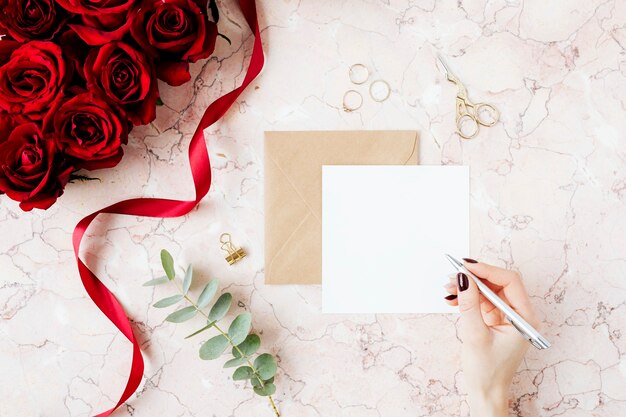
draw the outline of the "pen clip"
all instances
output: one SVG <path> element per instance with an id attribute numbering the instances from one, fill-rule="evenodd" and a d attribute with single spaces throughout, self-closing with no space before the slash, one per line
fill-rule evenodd
<path id="1" fill-rule="evenodd" d="M 533 342 L 533 338 L 531 337 L 513 321 L 511 318 L 507 317 L 507 319 L 512 326 L 516 328 L 516 329 L 521 335 L 535 346 L 541 349 L 541 347 L 539 347 Z"/>
<path id="2" fill-rule="evenodd" d="M 512 326 L 515 327 L 518 332 L 526 339 L 536 348 L 542 350 L 542 349 L 546 349 L 550 345 L 543 346 L 545 345 L 542 345 L 530 335 L 525 331 L 518 326 L 514 321 L 507 317 L 507 319 Z"/>

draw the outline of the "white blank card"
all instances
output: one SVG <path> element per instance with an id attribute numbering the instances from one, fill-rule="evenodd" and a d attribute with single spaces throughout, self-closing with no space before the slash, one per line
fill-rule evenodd
<path id="1" fill-rule="evenodd" d="M 469 168 L 464 166 L 323 166 L 323 213 L 322 308 L 324 313 L 444 313 L 456 311 L 444 302 L 443 297 L 447 294 L 442 286 L 448 282 L 448 275 L 455 271 L 443 255 L 448 253 L 457 258 L 468 256 L 469 246 Z"/>

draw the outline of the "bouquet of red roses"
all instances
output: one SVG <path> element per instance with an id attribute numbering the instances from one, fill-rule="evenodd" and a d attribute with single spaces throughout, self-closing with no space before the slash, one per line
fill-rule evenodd
<path id="1" fill-rule="evenodd" d="M 214 49 L 217 36 L 217 9 L 214 0 L 90 0 L 0 0 L 0 193 L 20 202 L 20 208 L 26 211 L 36 208 L 46 209 L 54 203 L 75 171 L 82 169 L 91 170 L 113 167 L 121 160 L 129 132 L 133 126 L 147 124 L 154 120 L 159 96 L 157 78 L 175 87 L 190 81 L 189 64 L 210 56 Z"/>

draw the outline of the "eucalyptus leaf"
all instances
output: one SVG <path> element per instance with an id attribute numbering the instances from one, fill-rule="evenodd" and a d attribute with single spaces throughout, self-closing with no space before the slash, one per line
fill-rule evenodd
<path id="1" fill-rule="evenodd" d="M 185 337 L 185 339 L 191 338 L 192 337 L 206 330 L 211 328 L 214 324 L 215 323 L 214 321 L 209 323 L 204 327 Z"/>
<path id="2" fill-rule="evenodd" d="M 183 299 L 183 295 L 179 294 L 173 296 L 162 299 L 156 302 L 156 303 L 152 305 L 157 308 L 163 308 L 168 307 L 177 303 L 181 300 Z"/>
<path id="3" fill-rule="evenodd" d="M 183 282 L 182 293 L 187 294 L 191 285 L 193 277 L 193 270 L 192 265 L 189 265 L 186 271 L 185 276 Z"/>
<path id="4" fill-rule="evenodd" d="M 239 366 L 245 364 L 247 360 L 246 358 L 234 358 L 229 360 L 224 364 L 224 368 L 229 368 Z"/>
<path id="5" fill-rule="evenodd" d="M 193 306 L 190 306 L 176 311 L 167 316 L 165 320 L 171 322 L 176 323 L 180 323 L 191 319 L 196 315 L 197 311 Z"/>
<path id="6" fill-rule="evenodd" d="M 248 366 L 243 366 L 236 369 L 233 374 L 233 380 L 237 381 L 250 379 L 254 374 L 253 369 Z"/>
<path id="7" fill-rule="evenodd" d="M 200 346 L 199 354 L 200 358 L 204 360 L 212 360 L 218 358 L 226 349 L 229 344 L 228 339 L 223 335 L 218 335 L 208 340 Z"/>
<path id="8" fill-rule="evenodd" d="M 271 354 L 265 353 L 257 357 L 254 362 L 254 366 L 260 378 L 266 380 L 274 376 L 277 370 L 277 366 L 275 360 Z"/>
<path id="9" fill-rule="evenodd" d="M 217 321 L 223 318 L 227 313 L 231 305 L 232 301 L 232 295 L 229 293 L 223 293 L 218 299 L 211 309 L 209 313 L 209 319 Z"/>
<path id="10" fill-rule="evenodd" d="M 198 308 L 203 308 L 207 306 L 216 293 L 219 283 L 218 279 L 213 279 L 208 283 L 207 283 L 200 295 L 197 301 Z"/>
<path id="11" fill-rule="evenodd" d="M 276 386 L 272 383 L 268 383 L 261 387 L 254 387 L 253 389 L 256 394 L 260 396 L 268 396 L 273 395 L 276 391 Z"/>
<path id="12" fill-rule="evenodd" d="M 273 383 L 274 381 L 274 377 L 271 378 L 267 380 L 261 381 L 257 376 L 253 376 L 251 379 L 251 383 L 253 387 L 260 387 L 262 384 L 263 381 L 263 385 L 269 383 Z"/>
<path id="13" fill-rule="evenodd" d="M 158 285 L 169 282 L 169 279 L 165 276 L 157 278 L 148 281 L 143 284 L 143 286 L 153 286 Z"/>
<path id="14" fill-rule="evenodd" d="M 237 345 L 243 342 L 250 331 L 252 319 L 250 313 L 242 313 L 235 318 L 229 327 L 228 334 L 233 344 Z"/>
<path id="15" fill-rule="evenodd" d="M 163 249 L 160 254 L 162 265 L 165 272 L 169 280 L 173 280 L 175 276 L 174 263 L 173 259 L 171 255 L 167 250 Z"/>
<path id="16" fill-rule="evenodd" d="M 239 351 L 246 357 L 253 355 L 259 349 L 260 345 L 260 339 L 258 335 L 254 334 L 249 334 L 243 342 L 236 347 L 239 349 L 233 348 L 232 353 L 234 357 L 240 357 L 241 355 Z"/>
<path id="17" fill-rule="evenodd" d="M 253 387 L 260 387 L 262 384 L 261 380 L 256 376 L 252 376 L 251 379 L 251 383 Z"/>

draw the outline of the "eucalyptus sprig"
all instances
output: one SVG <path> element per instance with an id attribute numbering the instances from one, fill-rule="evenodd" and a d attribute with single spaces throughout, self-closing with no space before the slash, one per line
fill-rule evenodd
<path id="1" fill-rule="evenodd" d="M 274 379 L 277 369 L 277 365 L 273 356 L 269 353 L 257 354 L 261 342 L 259 336 L 250 332 L 252 320 L 251 314 L 246 312 L 236 316 L 225 331 L 220 327 L 232 304 L 232 294 L 226 292 L 220 295 L 210 308 L 208 314 L 203 311 L 211 302 L 217 292 L 219 283 L 216 278 L 206 284 L 195 302 L 190 297 L 189 292 L 193 279 L 193 267 L 189 265 L 180 284 L 176 276 L 174 262 L 170 253 L 166 250 L 162 250 L 160 254 L 165 276 L 153 279 L 143 284 L 145 286 L 153 286 L 168 283 L 173 284 L 179 293 L 157 301 L 153 306 L 157 308 L 166 308 L 183 302 L 188 305 L 173 312 L 167 316 L 165 320 L 174 323 L 179 323 L 187 321 L 199 314 L 206 320 L 206 325 L 189 335 L 184 339 L 190 338 L 213 328 L 218 334 L 204 342 L 199 349 L 199 357 L 204 360 L 213 360 L 221 357 L 230 345 L 230 359 L 225 362 L 224 368 L 236 368 L 232 376 L 234 381 L 244 381 L 249 380 L 256 394 L 268 398 L 276 417 L 281 417 L 272 397 L 276 390 Z"/>

